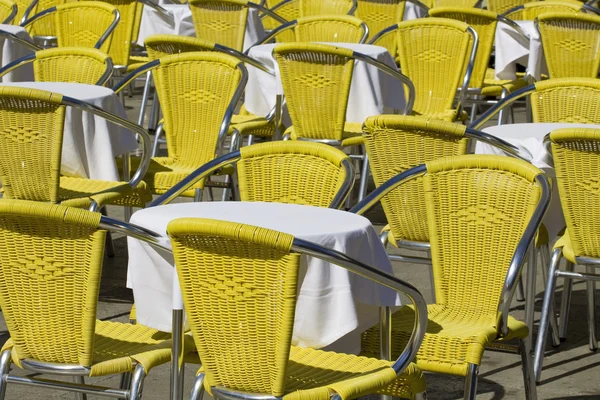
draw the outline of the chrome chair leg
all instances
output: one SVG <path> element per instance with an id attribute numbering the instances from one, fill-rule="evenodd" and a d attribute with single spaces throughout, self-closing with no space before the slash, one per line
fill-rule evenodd
<path id="1" fill-rule="evenodd" d="M 202 196 L 203 190 L 198 188 L 199 189 L 195 189 L 194 198 L 194 202 L 201 202 L 202 200 Z"/>
<path id="2" fill-rule="evenodd" d="M 190 400 L 201 400 L 204 393 L 204 387 L 203 383 L 204 379 L 204 374 L 202 373 L 197 376 L 190 396 Z"/>
<path id="3" fill-rule="evenodd" d="M 536 286 L 537 264 L 537 249 L 533 245 L 530 247 L 527 264 L 527 272 L 525 304 L 525 321 L 529 329 L 529 332 L 533 332 Z"/>
<path id="4" fill-rule="evenodd" d="M 474 364 L 468 364 L 468 368 L 465 383 L 464 400 L 473 400 L 476 398 L 478 375 L 478 365 Z"/>
<path id="5" fill-rule="evenodd" d="M 524 383 L 526 398 L 528 400 L 537 400 L 537 391 L 532 362 L 531 339 L 531 334 L 527 338 L 519 340 L 519 352 L 521 356 L 522 362 L 522 366 Z"/>
<path id="6" fill-rule="evenodd" d="M 366 194 L 368 186 L 369 176 L 369 158 L 363 145 L 362 147 L 363 153 L 361 173 L 360 182 L 358 197 L 358 202 L 362 201 Z"/>
<path id="7" fill-rule="evenodd" d="M 73 376 L 73 382 L 77 384 L 84 385 L 85 385 L 85 381 L 83 376 Z M 75 393 L 75 400 L 87 400 L 87 395 L 84 393 Z"/>
<path id="8" fill-rule="evenodd" d="M 415 400 L 425 400 L 427 399 L 427 395 L 426 392 L 422 392 L 420 393 L 416 393 L 414 397 Z"/>
<path id="9" fill-rule="evenodd" d="M 121 374 L 120 387 L 120 388 L 125 390 L 129 388 L 130 388 L 131 384 L 132 376 L 131 372 L 128 372 Z"/>
<path id="10" fill-rule="evenodd" d="M 11 350 L 5 350 L 0 357 L 0 400 L 4 400 L 5 396 L 7 383 L 6 378 L 9 372 L 11 363 Z"/>
<path id="11" fill-rule="evenodd" d="M 148 99 L 149 90 L 150 90 L 151 73 L 149 70 L 146 74 L 146 79 L 143 92 L 139 115 L 138 118 L 138 125 L 143 126 L 144 118 L 145 116 Z"/>
<path id="12" fill-rule="evenodd" d="M 141 399 L 142 393 L 143 384 L 146 374 L 144 367 L 139 363 L 134 370 L 131 382 L 129 399 L 133 400 L 137 400 Z"/>
<path id="13" fill-rule="evenodd" d="M 160 141 L 160 137 L 164 131 L 162 124 L 156 129 L 154 136 L 154 140 L 153 147 L 151 155 L 151 157 L 156 157 L 159 149 Z"/>
<path id="14" fill-rule="evenodd" d="M 596 288 L 596 283 L 592 280 L 587 280 L 586 284 L 587 288 L 588 317 L 589 339 L 589 346 L 590 350 L 594 351 L 598 349 L 598 346 L 596 334 L 596 310 L 596 296 L 595 292 Z M 590 266 L 586 266 L 586 273 L 590 274 L 594 274 L 594 267 Z"/>
<path id="15" fill-rule="evenodd" d="M 566 340 L 571 300 L 573 283 L 572 279 L 564 277 L 564 279 L 562 296 L 559 316 L 560 320 L 559 331 L 559 336 L 561 340 Z M 567 261 L 566 266 L 566 271 L 572 272 L 574 268 L 574 264 Z"/>
<path id="16" fill-rule="evenodd" d="M 517 301 L 521 302 L 525 300 L 525 293 L 523 281 L 522 276 L 520 276 L 517 288 L 516 297 Z"/>

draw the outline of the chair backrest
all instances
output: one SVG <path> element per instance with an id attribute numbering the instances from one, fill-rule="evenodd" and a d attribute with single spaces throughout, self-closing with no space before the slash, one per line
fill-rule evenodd
<path id="1" fill-rule="evenodd" d="M 300 17 L 314 16 L 319 15 L 346 15 L 352 13 L 355 8 L 356 0 L 329 0 L 325 1 L 321 0 L 299 0 L 299 7 Z"/>
<path id="2" fill-rule="evenodd" d="M 132 40 L 138 4 L 137 0 L 98 0 L 116 7 L 120 14 L 120 20 L 112 35 L 112 41 L 108 53 L 112 59 L 115 65 L 125 66 L 129 64 L 129 60 L 131 49 Z"/>
<path id="3" fill-rule="evenodd" d="M 219 138 L 219 133 L 227 110 L 230 106 L 237 91 L 243 89 L 241 82 L 245 74 L 245 69 L 241 61 L 231 56 L 214 52 L 177 53 L 160 59 L 160 64 L 153 72 L 156 87 L 163 112 L 168 154 L 170 158 L 178 159 L 179 165 L 196 169 L 214 158 Z"/>
<path id="4" fill-rule="evenodd" d="M 322 207 L 329 207 L 347 180 L 355 178 L 348 176 L 349 172 L 344 167 L 343 162 L 349 162 L 349 158 L 342 151 L 331 146 L 319 143 L 296 141 L 279 141 L 247 146 L 240 148 L 241 158 L 237 163 L 237 173 L 239 185 L 240 199 L 244 201 L 254 201 L 288 203 L 308 205 Z"/>
<path id="5" fill-rule="evenodd" d="M 14 87 L 0 87 L 0 170 L 0 177 L 4 192 L 4 198 L 29 200 L 55 203 L 59 201 L 58 192 L 60 173 L 65 107 L 61 105 L 62 96 L 50 92 Z"/>
<path id="6" fill-rule="evenodd" d="M 131 38 L 132 43 L 137 43 L 140 30 L 141 26 L 141 22 L 143 14 L 144 6 L 143 2 L 139 1 L 138 0 L 136 8 L 136 12 L 134 20 L 134 24 L 132 32 L 132 40 Z"/>
<path id="7" fill-rule="evenodd" d="M 456 315 L 479 314 L 482 320 L 497 326 L 499 305 L 505 282 L 513 257 L 538 204 L 542 201 L 544 188 L 535 178 L 543 172 L 526 162 L 504 156 L 470 155 L 434 160 L 427 163 L 427 172 L 423 177 L 423 182 L 429 227 L 436 303 L 451 308 Z"/>
<path id="8" fill-rule="evenodd" d="M 524 5 L 528 0 L 487 0 L 487 9 L 492 12 L 499 13 L 497 14 L 502 14 L 516 7 Z"/>
<path id="9" fill-rule="evenodd" d="M 536 91 L 530 95 L 533 118 L 533 122 L 548 122 L 581 123 L 600 124 L 600 83 L 598 79 L 584 78 L 564 78 L 560 79 L 552 79 L 536 82 L 535 86 Z"/>
<path id="10" fill-rule="evenodd" d="M 295 41 L 300 42 L 329 42 L 352 43 L 361 43 L 368 29 L 362 20 L 353 16 L 345 15 L 328 15 L 324 16 L 320 16 L 302 17 L 297 20 L 297 24 L 294 28 L 295 37 Z"/>
<path id="11" fill-rule="evenodd" d="M 503 15 L 513 20 L 533 20 L 544 13 L 553 12 L 573 13 L 577 13 L 581 11 L 583 7 L 582 3 L 574 0 L 573 1 L 567 0 L 546 0 L 544 1 L 536 1 L 523 4 L 523 6 L 516 9 L 506 11 Z"/>
<path id="12" fill-rule="evenodd" d="M 600 66 L 600 17 L 591 15 L 567 13 L 545 13 L 538 17 L 538 26 L 541 36 L 546 61 L 551 78 L 584 77 L 596 79 Z"/>
<path id="13" fill-rule="evenodd" d="M 44 37 L 56 37 L 56 28 L 54 16 L 49 15 L 44 17 L 43 17 L 33 23 L 29 28 L 31 36 Z M 36 14 L 65 3 L 67 0 L 39 0 L 35 6 L 31 10 L 28 17 L 32 17 Z"/>
<path id="14" fill-rule="evenodd" d="M 92 362 L 97 303 L 99 291 L 104 249 L 105 231 L 98 230 L 101 214 L 70 207 L 19 200 L 1 200 L 0 205 L 0 249 L 3 255 L 0 265 L 0 304 L 18 359 L 30 359 L 52 363 L 64 363 L 91 366 Z"/>
<path id="15" fill-rule="evenodd" d="M 58 47 L 79 47 L 94 48 L 97 43 L 106 33 L 114 22 L 116 7 L 108 4 L 97 1 L 82 1 L 78 2 L 72 2 L 63 4 L 56 7 L 55 19 Z M 99 49 L 108 54 L 111 44 L 112 34 L 110 34 Z"/>
<path id="16" fill-rule="evenodd" d="M 469 140 L 464 136 L 466 128 L 464 125 L 428 118 L 415 116 L 386 115 L 367 118 L 364 125 L 364 140 L 375 185 L 379 187 L 394 176 L 411 168 L 435 159 L 466 154 Z M 429 242 L 429 234 L 426 215 L 425 200 L 421 177 L 418 177 L 394 189 L 380 200 L 395 241 L 404 241 Z"/>
<path id="17" fill-rule="evenodd" d="M 598 171 L 600 171 L 600 130 L 585 128 L 569 128 L 552 131 L 550 137 L 553 157 L 560 200 L 575 257 L 580 256 L 600 258 L 600 223 L 593 210 L 597 210 L 598 198 Z"/>
<path id="18" fill-rule="evenodd" d="M 469 9 L 475 7 L 480 0 L 434 0 L 431 9 L 439 7 L 465 8 Z"/>
<path id="19" fill-rule="evenodd" d="M 454 6 L 452 7 L 437 7 L 429 10 L 429 15 L 433 17 L 453 19 L 463 22 L 472 27 L 477 33 L 479 42 L 469 86 L 471 88 L 482 88 L 488 67 L 495 38 L 495 34 L 498 20 L 498 15 L 490 11 L 473 8 L 459 8 Z"/>
<path id="20" fill-rule="evenodd" d="M 263 228 L 230 222 L 190 218 L 171 221 L 166 229 L 171 239 L 176 267 L 190 326 L 203 366 L 205 388 L 220 386 L 239 391 L 270 394 L 276 396 L 283 396 L 292 335 L 297 292 L 300 255 L 290 252 L 294 237 L 290 235 Z"/>
<path id="21" fill-rule="evenodd" d="M 40 82 L 72 82 L 93 85 L 97 84 L 104 77 L 111 72 L 112 66 L 109 55 L 99 50 L 91 48 L 69 47 L 59 47 L 39 51 L 35 53 L 35 59 L 33 63 L 34 80 Z"/>
<path id="22" fill-rule="evenodd" d="M 197 38 L 178 35 L 153 35 L 146 38 L 144 42 L 147 50 L 149 59 L 154 60 L 170 55 L 189 52 L 208 51 L 214 51 L 214 43 Z"/>
<path id="23" fill-rule="evenodd" d="M 282 84 L 295 134 L 299 138 L 342 140 L 354 63 L 352 56 L 352 50 L 324 45 L 307 43 L 286 43 L 276 45 L 273 52 L 278 64 Z"/>
<path id="24" fill-rule="evenodd" d="M 192 11 L 192 16 L 197 37 L 201 39 L 221 44 L 239 51 L 243 50 L 245 32 L 247 23 L 248 9 L 247 0 L 191 0 L 189 4 Z"/>
<path id="25" fill-rule="evenodd" d="M 457 90 L 462 84 L 466 72 L 473 43 L 473 39 L 468 30 L 469 26 L 463 22 L 440 18 L 424 18 L 399 23 L 396 32 L 398 57 L 401 71 L 413 82 L 416 90 L 416 97 L 413 111 L 418 114 L 427 115 L 433 115 L 446 119 L 444 115 L 450 115 Z"/>
<path id="26" fill-rule="evenodd" d="M 18 23 L 18 19 L 16 21 L 15 6 L 18 11 L 18 7 L 17 3 L 11 0 L 0 0 L 0 23 L 9 24 L 14 23 Z"/>
<path id="27" fill-rule="evenodd" d="M 404 14 L 406 0 L 358 0 L 358 6 L 355 15 L 367 23 L 369 30 L 369 39 L 379 32 L 386 28 L 402 21 Z M 395 35 L 389 35 L 377 44 L 384 47 L 393 55 L 396 53 Z"/>
<path id="28" fill-rule="evenodd" d="M 27 0 L 14 0 L 17 5 L 17 14 L 13 23 L 16 25 L 21 23 L 26 11 L 28 6 L 30 5 L 31 1 Z"/>
<path id="29" fill-rule="evenodd" d="M 299 4 L 299 0 L 287 0 L 279 3 L 271 8 L 272 11 L 286 20 L 289 21 L 297 20 L 300 16 Z M 278 21 L 267 15 L 262 15 L 262 22 L 265 30 L 270 31 L 275 29 L 281 25 Z M 289 42 L 294 41 L 294 34 L 290 31 L 286 31 L 277 37 L 283 42 Z"/>

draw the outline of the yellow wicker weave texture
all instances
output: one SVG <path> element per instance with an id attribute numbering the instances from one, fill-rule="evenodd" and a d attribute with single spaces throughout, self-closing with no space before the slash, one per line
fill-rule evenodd
<path id="1" fill-rule="evenodd" d="M 482 88 L 485 80 L 487 71 L 494 42 L 497 23 L 497 14 L 486 10 L 471 8 L 457 8 L 458 6 L 447 7 L 437 7 L 430 10 L 429 15 L 433 17 L 446 18 L 461 21 L 472 27 L 477 33 L 479 42 L 471 78 L 469 85 L 470 88 Z"/>
<path id="2" fill-rule="evenodd" d="M 422 117 L 389 115 L 367 118 L 364 127 L 364 140 L 375 184 L 379 186 L 398 174 L 413 167 L 438 158 L 465 154 L 467 150 L 468 140 L 464 138 L 465 126 L 448 122 Z M 429 238 L 422 179 L 416 178 L 400 186 L 389 193 L 382 199 L 382 205 L 394 239 L 427 242 Z"/>
<path id="3" fill-rule="evenodd" d="M 136 17 L 137 4 L 137 0 L 98 0 L 107 3 L 117 8 L 120 14 L 120 20 L 112 34 L 112 39 L 108 54 L 109 54 L 115 65 L 125 66 L 129 64 L 129 60 L 134 26 Z"/>
<path id="4" fill-rule="evenodd" d="M 537 91 L 530 95 L 534 123 L 536 122 L 592 123 L 596 124 L 600 123 L 600 102 L 597 100 L 600 95 L 600 83 L 597 79 L 585 78 L 564 78 L 560 79 L 552 79 L 535 83 Z"/>
<path id="5" fill-rule="evenodd" d="M 136 7 L 136 11 L 133 28 L 132 33 L 132 37 L 131 42 L 133 43 L 137 43 L 140 29 L 144 6 L 143 2 L 138 1 Z"/>
<path id="6" fill-rule="evenodd" d="M 65 114 L 65 108 L 60 105 L 63 96 L 47 92 L 14 87 L 0 87 L 0 125 L 2 129 L 0 135 L 0 174 L 5 198 L 13 198 L 52 202 L 57 202 L 62 148 L 62 137 Z"/>
<path id="7" fill-rule="evenodd" d="M 402 21 L 404 15 L 405 5 L 405 0 L 359 0 L 355 15 L 366 22 L 369 28 L 369 39 L 382 30 L 397 23 Z M 391 55 L 396 55 L 396 50 L 395 35 L 388 35 L 377 44 L 384 47 L 389 51 Z"/>
<path id="8" fill-rule="evenodd" d="M 154 60 L 170 55 L 189 52 L 208 51 L 214 51 L 214 43 L 196 38 L 177 35 L 152 35 L 145 39 L 145 46 L 147 50 L 149 59 Z"/>
<path id="9" fill-rule="evenodd" d="M 506 15 L 509 18 L 515 20 L 533 20 L 542 14 L 550 12 L 573 13 L 578 13 L 582 8 L 582 3 L 577 1 L 544 0 L 546 1 L 536 1 L 524 4 L 524 9 L 513 12 Z"/>
<path id="10" fill-rule="evenodd" d="M 15 0 L 15 4 L 16 3 L 18 8 L 17 10 L 17 14 L 13 22 L 14 25 L 18 25 L 21 21 L 27 8 L 30 4 L 30 1 L 24 0 Z M 36 13 L 36 9 L 35 8 L 30 16 L 30 17 L 34 15 Z"/>
<path id="11" fill-rule="evenodd" d="M 412 21 L 406 21 L 398 24 L 397 36 L 399 63 L 402 71 L 415 84 L 416 96 L 413 110 L 416 114 L 427 115 L 444 115 L 455 116 L 452 112 L 452 106 L 457 88 L 461 85 L 468 62 L 470 53 L 472 38 L 467 31 L 468 25 L 462 22 L 439 18 L 425 18 Z"/>
<path id="12" fill-rule="evenodd" d="M 298 24 L 294 29 L 297 42 L 329 42 L 352 43 L 359 43 L 365 33 L 361 25 L 363 21 L 356 17 L 345 15 L 328 15 L 326 16 L 321 16 L 305 17 L 298 19 Z"/>
<path id="13" fill-rule="evenodd" d="M 16 4 L 14 1 L 10 0 L 0 0 L 0 22 L 5 20 L 11 15 L 12 11 L 12 6 Z M 13 23 L 18 22 L 18 21 L 13 20 Z"/>
<path id="14" fill-rule="evenodd" d="M 248 8 L 246 0 L 193 0 L 189 2 L 193 19 L 197 38 L 210 41 L 227 46 L 239 51 L 243 50 L 245 32 L 247 23 Z"/>
<path id="15" fill-rule="evenodd" d="M 518 6 L 523 5 L 528 2 L 525 0 L 487 0 L 487 10 L 500 14 L 502 14 L 511 9 Z"/>
<path id="16" fill-rule="evenodd" d="M 171 238 L 177 271 L 182 291 L 186 311 L 196 345 L 206 374 L 205 385 L 209 391 L 211 386 L 220 385 L 236 390 L 280 396 L 284 394 L 284 383 L 291 342 L 296 298 L 299 258 L 299 254 L 290 254 L 293 236 L 265 229 L 234 223 L 201 219 L 178 219 L 169 223 L 167 230 Z"/>
<path id="17" fill-rule="evenodd" d="M 35 81 L 44 82 L 73 82 L 92 85 L 96 84 L 107 71 L 108 66 L 106 63 L 108 57 L 106 53 L 92 48 L 72 47 L 59 47 L 36 52 L 36 57 L 33 63 L 34 77 Z"/>
<path id="18" fill-rule="evenodd" d="M 237 170 L 241 201 L 259 201 L 301 204 L 323 207 L 329 207 L 335 196 L 346 178 L 346 173 L 341 163 L 348 158 L 344 153 L 334 147 L 318 143 L 293 141 L 272 142 L 241 148 L 241 159 L 237 164 Z"/>
<path id="19" fill-rule="evenodd" d="M 433 0 L 433 8 L 442 7 L 463 8 L 470 9 L 475 7 L 477 0 Z"/>
<path id="20" fill-rule="evenodd" d="M 56 29 L 55 20 L 52 15 L 47 15 L 34 22 L 31 26 L 31 34 L 37 36 L 48 36 L 52 37 L 56 36 Z M 40 0 L 35 8 L 32 13 L 29 14 L 29 17 L 33 17 L 34 14 L 65 3 L 67 0 Z"/>
<path id="21" fill-rule="evenodd" d="M 565 216 L 566 224 L 575 256 L 600 257 L 600 243 L 599 238 L 600 226 L 597 211 L 599 188 L 598 172 L 600 168 L 600 130 L 579 128 L 554 130 L 550 136 L 552 143 L 552 151 L 562 209 Z"/>
<path id="22" fill-rule="evenodd" d="M 299 0 L 294 0 L 287 2 L 273 11 L 287 21 L 291 21 L 296 20 L 301 17 L 299 7 Z M 281 23 L 266 15 L 262 20 L 263 25 L 266 30 L 273 30 L 280 26 Z M 287 30 L 277 35 L 276 40 L 278 42 L 291 42 L 295 41 L 293 32 L 288 30 Z"/>
<path id="23" fill-rule="evenodd" d="M 345 15 L 352 9 L 353 5 L 352 0 L 329 0 L 325 1 L 321 0 L 299 0 L 299 6 L 300 16 L 303 17 L 319 15 Z"/>
<path id="24" fill-rule="evenodd" d="M 3 254 L 0 271 L 0 303 L 13 342 L 16 359 L 30 358 L 47 362 L 80 364 L 86 366 L 92 365 L 92 357 L 96 310 L 104 248 L 105 232 L 97 230 L 101 214 L 62 206 L 22 201 L 1 200 L 0 205 L 0 250 Z"/>
<path id="25" fill-rule="evenodd" d="M 277 45 L 273 51 L 278 64 L 281 75 L 281 79 L 295 135 L 302 138 L 342 140 L 348 99 L 354 64 L 351 50 L 322 45 L 305 43 L 289 43 Z"/>
<path id="26" fill-rule="evenodd" d="M 539 28 L 550 77 L 555 78 L 578 77 L 596 78 L 600 67 L 600 18 L 596 16 L 570 13 L 545 13 L 538 17 Z"/>
<path id="27" fill-rule="evenodd" d="M 59 47 L 82 47 L 93 48 L 114 20 L 114 13 L 115 7 L 110 5 L 95 1 L 80 1 L 82 2 L 68 3 L 57 6 L 57 10 L 55 14 L 56 34 Z M 112 35 L 104 42 L 100 50 L 107 53 L 110 47 Z"/>

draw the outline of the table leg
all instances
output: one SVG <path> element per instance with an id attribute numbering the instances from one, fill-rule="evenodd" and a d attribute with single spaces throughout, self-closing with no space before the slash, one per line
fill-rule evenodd
<path id="1" fill-rule="evenodd" d="M 281 132 L 280 127 L 281 127 L 282 117 L 283 95 L 279 94 L 276 96 L 275 115 L 275 135 L 274 140 L 281 140 L 282 138 L 283 132 Z"/>
<path id="2" fill-rule="evenodd" d="M 183 386 L 184 380 L 183 369 L 184 365 L 183 354 L 184 349 L 183 344 L 184 326 L 183 328 L 184 318 L 184 310 L 180 309 L 173 309 L 172 314 L 172 351 L 171 374 L 171 400 L 183 400 Z"/>

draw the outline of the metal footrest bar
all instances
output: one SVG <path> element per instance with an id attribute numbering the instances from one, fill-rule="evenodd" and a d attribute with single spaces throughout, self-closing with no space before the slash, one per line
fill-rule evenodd
<path id="1" fill-rule="evenodd" d="M 485 348 L 494 351 L 495 351 L 518 354 L 519 352 L 519 348 L 517 345 L 513 345 L 502 343 L 496 342 L 492 342 Z"/>
<path id="2" fill-rule="evenodd" d="M 129 396 L 129 391 L 109 388 L 100 386 L 86 385 L 42 379 L 34 379 L 26 377 L 10 376 L 10 375 L 5 378 L 7 383 L 14 383 L 37 387 L 42 387 L 48 389 L 64 390 L 77 393 L 93 394 L 93 395 L 116 398 L 127 399 Z"/>
<path id="3" fill-rule="evenodd" d="M 561 271 L 560 270 L 556 271 L 556 277 L 562 277 L 574 279 L 590 280 L 595 281 L 600 281 L 600 274 L 581 273 L 568 271 Z"/>

